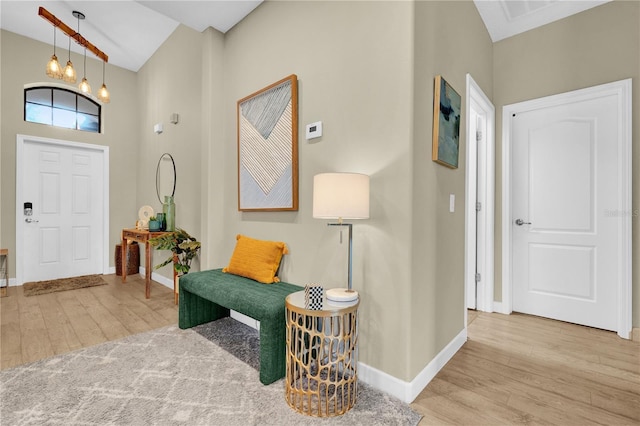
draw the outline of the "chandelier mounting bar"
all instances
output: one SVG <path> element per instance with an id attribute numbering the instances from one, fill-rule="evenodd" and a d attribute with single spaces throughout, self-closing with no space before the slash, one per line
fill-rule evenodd
<path id="1" fill-rule="evenodd" d="M 78 32 L 67 25 L 43 7 L 39 7 L 38 15 L 51 23 L 65 33 L 77 43 L 93 53 L 96 56 L 106 62 L 108 62 L 108 55 L 103 52 L 85 38 Z M 84 15 L 80 14 L 83 17 L 78 19 L 84 18 Z M 74 16 L 76 16 L 74 11 Z"/>

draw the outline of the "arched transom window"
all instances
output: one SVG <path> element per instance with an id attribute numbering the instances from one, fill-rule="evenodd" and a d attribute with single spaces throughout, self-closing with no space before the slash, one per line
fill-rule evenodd
<path id="1" fill-rule="evenodd" d="M 40 86 L 38 87 L 24 88 L 24 120 L 29 122 L 45 124 L 59 127 L 100 133 L 101 125 L 101 105 L 90 98 L 74 91 L 58 87 Z"/>

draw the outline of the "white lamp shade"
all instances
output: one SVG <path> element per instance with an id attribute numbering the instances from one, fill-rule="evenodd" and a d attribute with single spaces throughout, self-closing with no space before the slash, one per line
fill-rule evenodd
<path id="1" fill-rule="evenodd" d="M 369 219 L 369 176 L 363 174 L 351 173 L 323 173 L 314 176 L 313 199 L 313 217 L 321 219 Z"/>

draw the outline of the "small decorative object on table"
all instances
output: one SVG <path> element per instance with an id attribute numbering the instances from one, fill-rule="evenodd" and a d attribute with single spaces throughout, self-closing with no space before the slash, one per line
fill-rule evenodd
<path id="1" fill-rule="evenodd" d="M 146 205 L 140 208 L 138 212 L 138 216 L 139 220 L 136 224 L 136 229 L 148 229 L 148 223 L 151 217 L 155 215 L 154 209 L 150 206 Z"/>
<path id="2" fill-rule="evenodd" d="M 161 227 L 161 221 L 158 221 L 156 216 L 151 216 L 148 223 L 148 227 L 149 231 L 153 232 L 160 231 Z"/>
<path id="3" fill-rule="evenodd" d="M 165 223 L 166 223 L 165 230 L 172 232 L 176 230 L 175 225 L 175 207 L 174 200 L 173 196 L 165 196 L 165 201 L 163 204 L 163 211 Z"/>
<path id="4" fill-rule="evenodd" d="M 358 300 L 359 296 L 358 292 L 354 290 L 349 290 L 345 288 L 333 288 L 326 291 L 326 295 L 327 303 L 333 306 L 349 306 Z"/>
<path id="5" fill-rule="evenodd" d="M 164 213 L 156 213 L 156 220 L 159 222 L 160 226 L 159 230 L 161 231 L 165 231 L 166 229 L 166 223 Z"/>
<path id="6" fill-rule="evenodd" d="M 321 310 L 323 306 L 322 304 L 323 296 L 323 287 L 312 283 L 305 286 L 305 308 L 312 310 Z"/>

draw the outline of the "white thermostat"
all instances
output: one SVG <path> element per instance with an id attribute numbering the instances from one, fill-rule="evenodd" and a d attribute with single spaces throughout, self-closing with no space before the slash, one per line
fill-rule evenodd
<path id="1" fill-rule="evenodd" d="M 306 126 L 306 139 L 308 140 L 320 137 L 322 136 L 322 123 L 321 121 L 317 121 Z"/>

